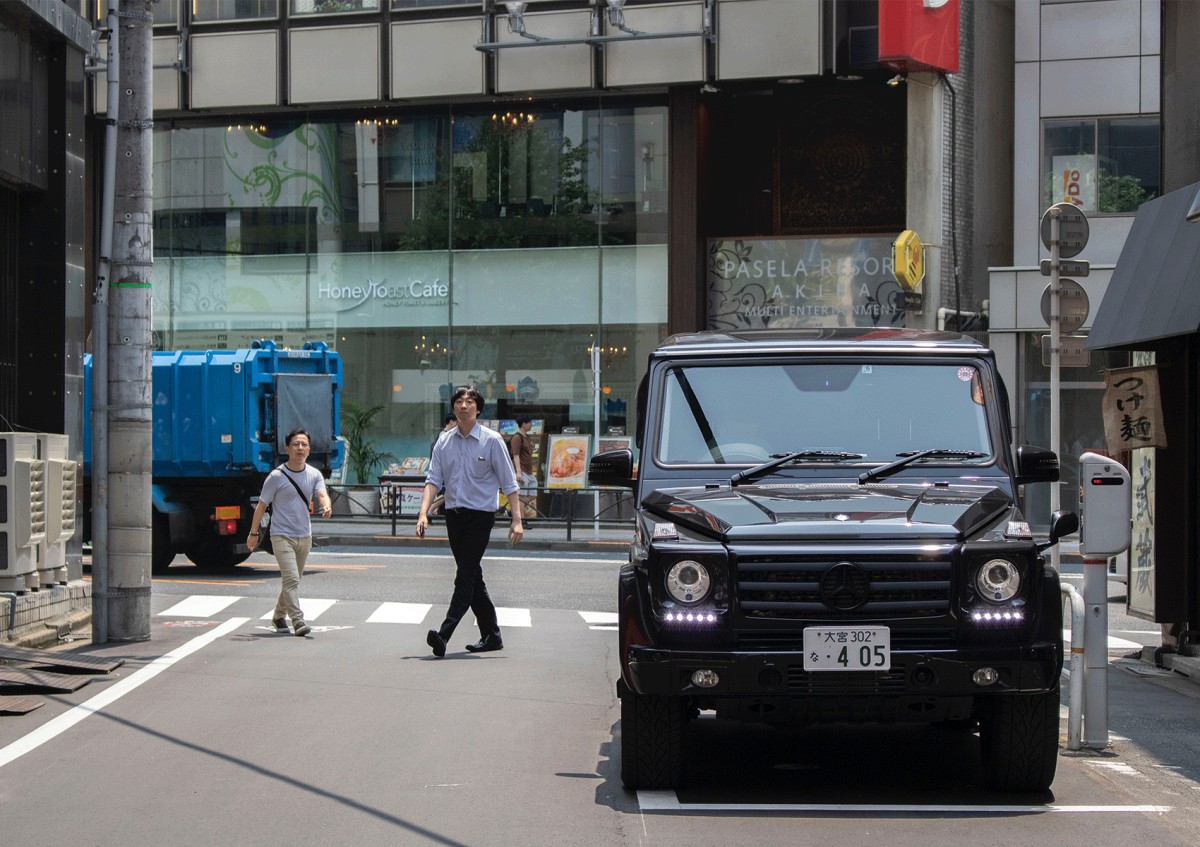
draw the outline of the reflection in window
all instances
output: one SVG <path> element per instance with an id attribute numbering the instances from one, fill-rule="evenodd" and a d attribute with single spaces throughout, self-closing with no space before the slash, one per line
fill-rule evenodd
<path id="1" fill-rule="evenodd" d="M 193 6 L 193 19 L 198 22 L 275 18 L 279 15 L 279 0 L 201 0 Z"/>
<path id="2" fill-rule="evenodd" d="M 379 0 L 292 0 L 291 13 L 295 15 L 342 13 L 379 10 Z"/>
<path id="3" fill-rule="evenodd" d="M 1070 202 L 1087 212 L 1118 214 L 1133 214 L 1139 205 L 1159 195 L 1160 128 L 1158 116 L 1143 117 L 1058 120 L 1044 121 L 1043 160 L 1043 205 L 1048 206 L 1058 202 Z"/>

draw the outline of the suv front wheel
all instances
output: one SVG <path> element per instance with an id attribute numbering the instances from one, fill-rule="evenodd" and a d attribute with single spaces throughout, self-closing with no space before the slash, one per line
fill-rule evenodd
<path id="1" fill-rule="evenodd" d="M 981 757 L 985 781 L 990 789 L 1008 792 L 1038 792 L 1047 790 L 1053 781 L 1057 764 L 1059 735 L 1059 690 L 1044 693 L 1008 695 L 990 698 L 981 717 L 980 728 Z"/>
<path id="2" fill-rule="evenodd" d="M 689 716 L 688 702 L 680 698 L 642 695 L 630 690 L 622 683 L 620 692 L 621 706 L 621 778 L 625 787 L 631 789 L 674 789 L 681 783 L 683 770 L 683 757 L 685 731 Z"/>

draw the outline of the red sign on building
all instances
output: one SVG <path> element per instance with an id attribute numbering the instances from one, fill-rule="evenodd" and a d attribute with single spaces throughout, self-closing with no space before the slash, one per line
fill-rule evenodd
<path id="1" fill-rule="evenodd" d="M 879 0 L 879 62 L 885 66 L 902 73 L 918 71 L 956 73 L 959 68 L 959 18 L 960 0 Z"/>

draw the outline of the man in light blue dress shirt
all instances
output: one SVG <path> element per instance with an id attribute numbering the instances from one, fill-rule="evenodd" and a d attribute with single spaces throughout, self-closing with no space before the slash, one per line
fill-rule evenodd
<path id="1" fill-rule="evenodd" d="M 474 613 L 480 633 L 480 641 L 466 646 L 473 653 L 501 650 L 503 645 L 495 607 L 488 593 L 482 574 L 481 561 L 487 547 L 499 505 L 498 490 L 508 495 L 512 516 L 508 537 L 513 545 L 524 536 L 520 498 L 515 495 L 519 488 L 506 444 L 499 434 L 479 424 L 477 419 L 484 406 L 484 398 L 474 386 L 460 386 L 450 398 L 458 426 L 444 431 L 434 446 L 416 526 L 417 536 L 425 536 L 430 505 L 440 490 L 445 489 L 443 510 L 449 542 L 456 562 L 454 590 L 446 617 L 439 629 L 428 631 L 427 642 L 436 657 L 445 656 L 447 643 L 468 608 Z"/>

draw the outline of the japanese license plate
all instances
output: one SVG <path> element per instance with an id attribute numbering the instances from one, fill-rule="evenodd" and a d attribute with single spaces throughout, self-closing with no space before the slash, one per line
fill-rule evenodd
<path id="1" fill-rule="evenodd" d="M 806 671 L 886 671 L 890 669 L 890 629 L 885 626 L 808 627 L 804 629 L 803 637 L 804 653 L 803 666 Z"/>

